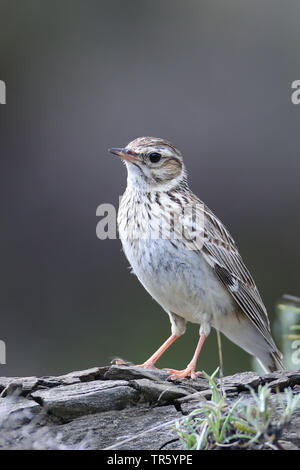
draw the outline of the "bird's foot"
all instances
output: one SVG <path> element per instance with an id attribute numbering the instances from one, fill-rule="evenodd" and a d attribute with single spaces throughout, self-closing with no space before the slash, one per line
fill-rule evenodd
<path id="1" fill-rule="evenodd" d="M 195 379 L 202 374 L 200 373 L 202 372 L 196 372 L 194 368 L 194 367 L 187 366 L 186 369 L 180 370 L 171 369 L 167 368 L 163 369 L 172 374 L 168 377 L 168 380 L 172 380 L 181 379 L 186 377 L 190 377 L 191 379 Z"/>
<path id="2" fill-rule="evenodd" d="M 142 364 L 136 365 L 134 366 L 137 367 L 145 369 L 157 369 L 152 361 L 147 361 Z"/>
<path id="3" fill-rule="evenodd" d="M 124 365 L 142 368 L 147 369 L 157 369 L 154 365 L 154 363 L 153 362 L 148 360 L 143 363 L 144 364 L 135 365 L 132 363 L 124 360 L 120 358 L 114 358 L 111 362 L 112 365 Z"/>

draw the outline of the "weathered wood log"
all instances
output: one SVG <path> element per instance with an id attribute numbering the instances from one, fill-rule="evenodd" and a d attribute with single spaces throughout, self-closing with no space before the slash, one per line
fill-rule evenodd
<path id="1" fill-rule="evenodd" d="M 183 379 L 174 383 L 167 380 L 168 372 L 157 370 L 146 370 L 124 365 L 103 366 L 55 377 L 27 377 L 23 378 L 7 377 L 0 378 L 0 449 L 140 449 L 156 450 L 162 446 L 166 449 L 182 449 L 181 445 L 174 430 L 174 423 L 185 414 L 198 407 L 212 395 L 207 379 L 200 377 L 195 380 Z M 281 371 L 261 376 L 253 372 L 245 372 L 222 378 L 222 385 L 228 401 L 235 401 L 240 394 L 249 395 L 249 386 L 255 389 L 261 384 L 268 383 L 272 390 L 281 392 L 289 386 L 295 393 L 300 393 L 300 371 Z M 283 436 L 285 448 L 300 448 L 300 410 L 297 410 Z"/>

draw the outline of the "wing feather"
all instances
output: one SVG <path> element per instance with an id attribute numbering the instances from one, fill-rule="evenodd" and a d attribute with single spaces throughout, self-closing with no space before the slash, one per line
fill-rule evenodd
<path id="1" fill-rule="evenodd" d="M 274 345 L 270 332 L 270 325 L 266 309 L 253 279 L 249 271 L 245 265 L 234 241 L 229 232 L 219 219 L 214 215 L 206 205 L 199 200 L 201 209 L 204 213 L 204 237 L 201 247 L 194 247 L 202 252 L 204 257 L 208 263 L 214 270 L 220 280 L 228 290 L 238 305 L 251 321 L 259 330 L 270 344 Z"/>

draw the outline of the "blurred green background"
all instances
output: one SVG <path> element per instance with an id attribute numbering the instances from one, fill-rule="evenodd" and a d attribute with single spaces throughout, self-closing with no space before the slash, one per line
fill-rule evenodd
<path id="1" fill-rule="evenodd" d="M 300 108 L 291 103 L 291 82 L 300 78 L 300 3 L 296 0 L 217 1 L 213 0 L 132 0 L 0 0 L 0 78 L 7 84 L 7 104 L 0 106 L 0 152 L 1 156 L 0 305 L 1 322 L 0 339 L 7 343 L 7 364 L 0 366 L 0 375 L 50 375 L 106 364 L 116 355 L 138 364 L 145 360 L 171 332 L 168 317 L 130 273 L 119 240 L 100 241 L 96 236 L 96 207 L 103 202 L 116 204 L 126 185 L 125 168 L 106 151 L 108 147 L 125 145 L 135 137 L 146 135 L 168 138 L 184 152 L 191 188 L 228 225 L 258 285 L 272 321 L 277 299 L 284 293 L 299 295 L 299 217 L 300 175 L 299 140 Z M 159 362 L 160 367 L 183 368 L 191 358 L 198 336 L 198 325 L 189 325 L 187 333 L 172 346 Z M 225 374 L 249 369 L 253 365 L 250 356 L 223 338 Z M 212 334 L 205 344 L 199 360 L 199 368 L 211 373 L 218 364 L 216 335 Z"/>

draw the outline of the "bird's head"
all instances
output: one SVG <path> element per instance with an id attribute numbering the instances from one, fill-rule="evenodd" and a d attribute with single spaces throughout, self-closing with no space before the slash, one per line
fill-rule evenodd
<path id="1" fill-rule="evenodd" d="M 181 183 L 185 181 L 185 169 L 181 152 L 169 142 L 161 138 L 147 137 L 141 137 L 131 141 L 125 148 L 114 148 L 108 149 L 111 153 L 121 158 L 126 163 L 128 174 L 128 184 L 137 189 L 149 191 L 162 191 L 169 190 Z"/>

